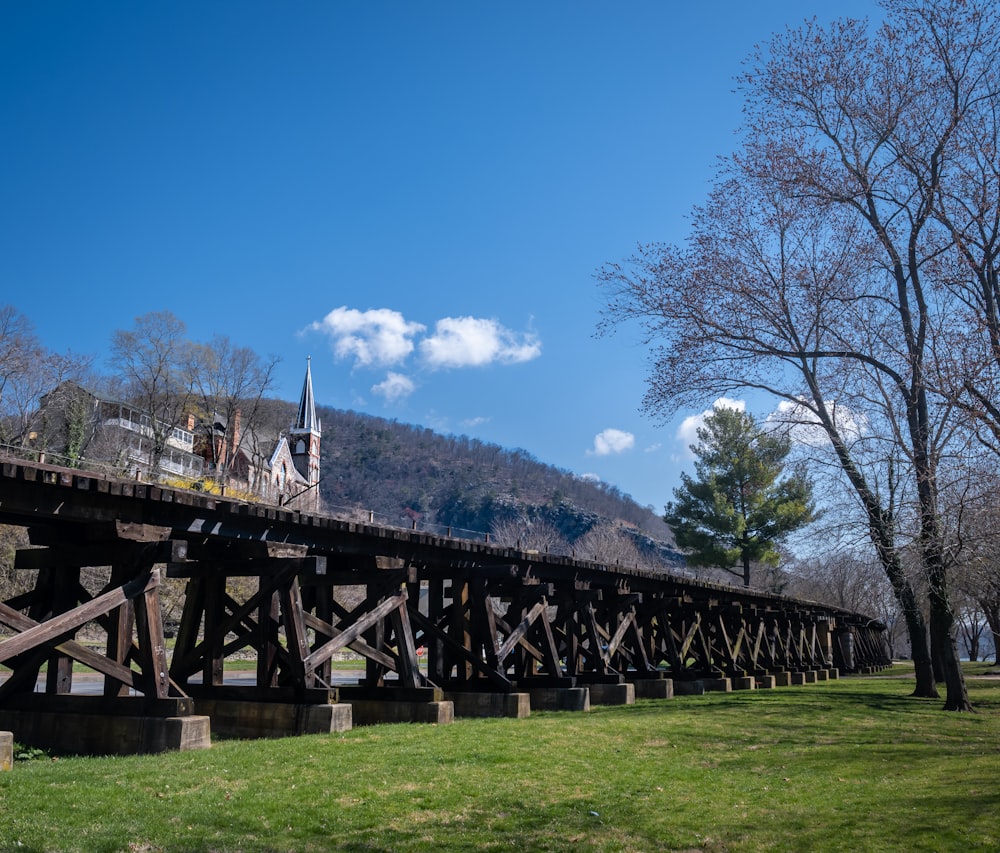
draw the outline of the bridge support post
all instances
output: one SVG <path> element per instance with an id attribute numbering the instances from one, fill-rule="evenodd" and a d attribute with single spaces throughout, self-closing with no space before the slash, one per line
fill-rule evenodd
<path id="1" fill-rule="evenodd" d="M 0 731 L 0 772 L 12 770 L 13 761 L 13 732 Z"/>

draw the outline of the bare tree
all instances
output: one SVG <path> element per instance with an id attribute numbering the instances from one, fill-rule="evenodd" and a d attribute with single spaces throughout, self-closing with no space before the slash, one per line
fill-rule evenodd
<path id="1" fill-rule="evenodd" d="M 652 415 L 666 418 L 683 405 L 703 405 L 704 398 L 762 390 L 784 401 L 789 420 L 808 423 L 822 433 L 864 510 L 872 541 L 906 615 L 918 678 L 918 695 L 936 695 L 925 621 L 916 596 L 903 569 L 890 475 L 864 462 L 874 455 L 869 438 L 857 429 L 858 418 L 885 426 L 890 443 L 896 434 L 892 409 L 885 410 L 885 387 L 868 367 L 875 353 L 892 348 L 869 338 L 887 323 L 880 293 L 869 288 L 873 246 L 841 211 L 786 197 L 781 190 L 740 171 L 736 163 L 733 174 L 713 192 L 706 206 L 696 211 L 688 247 L 654 246 L 643 248 L 626 264 L 608 264 L 598 276 L 611 295 L 603 329 L 628 319 L 639 319 L 656 351 L 645 406 Z M 881 472 L 884 483 L 871 480 Z"/>
<path id="2" fill-rule="evenodd" d="M 536 551 L 540 553 L 565 554 L 569 552 L 569 545 L 556 527 L 543 519 L 532 518 L 523 510 L 514 515 L 494 520 L 491 525 L 490 536 L 494 543 L 527 551 Z"/>
<path id="3" fill-rule="evenodd" d="M 273 390 L 275 369 L 280 359 L 274 355 L 264 360 L 250 348 L 235 346 L 227 336 L 215 336 L 209 344 L 193 344 L 187 350 L 186 370 L 196 397 L 202 419 L 209 432 L 207 437 L 220 480 L 225 483 L 237 453 L 245 446 L 251 455 L 255 454 L 254 435 L 265 394 Z M 214 432 L 216 422 L 221 428 L 220 442 L 216 444 Z M 227 450 L 220 454 L 220 445 Z"/>
<path id="4" fill-rule="evenodd" d="M 34 583 L 35 572 L 19 571 L 14 569 L 14 563 L 17 550 L 28 545 L 28 536 L 26 528 L 8 525 L 0 525 L 0 601 L 6 600 L 17 594 L 28 591 Z"/>
<path id="5" fill-rule="evenodd" d="M 112 338 L 110 364 L 118 371 L 130 400 L 149 418 L 143 427 L 150 444 L 149 463 L 150 472 L 155 476 L 174 429 L 182 424 L 192 396 L 190 382 L 183 368 L 188 359 L 187 352 L 190 345 L 185 336 L 185 324 L 169 311 L 158 311 L 137 317 L 132 329 L 115 331 Z"/>
<path id="6" fill-rule="evenodd" d="M 594 526 L 586 533 L 573 543 L 572 548 L 578 557 L 611 566 L 619 566 L 651 569 L 652 567 L 642 554 L 629 532 L 629 528 L 619 522 L 603 521 Z"/>
<path id="7" fill-rule="evenodd" d="M 46 349 L 37 338 L 30 321 L 11 306 L 0 306 L 0 444 L 4 444 L 43 450 L 47 449 L 47 437 L 37 418 L 41 398 L 67 379 L 80 379 L 89 367 L 89 359 L 69 353 L 59 354 Z"/>
<path id="8" fill-rule="evenodd" d="M 618 285 L 611 315 L 657 317 L 649 331 L 667 341 L 657 365 L 657 400 L 674 403 L 685 395 L 676 386 L 693 379 L 690 389 L 702 393 L 717 387 L 765 388 L 789 399 L 790 384 L 774 381 L 780 368 L 795 371 L 804 406 L 826 432 L 849 482 L 865 509 L 874 546 L 908 616 L 921 696 L 936 691 L 920 643 L 916 603 L 900 568 L 899 523 L 859 467 L 833 407 L 843 389 L 853 405 L 877 410 L 902 454 L 913 499 L 911 518 L 928 589 L 932 652 L 947 687 L 946 709 L 970 709 L 958 657 L 955 617 L 947 573 L 955 555 L 948 551 L 940 504 L 941 464 L 957 429 L 955 382 L 943 383 L 947 369 L 964 368 L 949 357 L 954 347 L 966 354 L 970 328 L 989 338 L 988 324 L 976 321 L 977 302 L 942 273 L 958 268 L 958 232 L 972 220 L 947 211 L 996 211 L 997 185 L 990 183 L 988 163 L 997 168 L 991 118 L 1000 106 L 997 78 L 998 9 L 986 0 L 885 0 L 886 22 L 872 34 L 864 21 L 844 20 L 824 29 L 812 22 L 775 37 L 752 56 L 741 82 L 746 98 L 746 144 L 729 165 L 726 182 L 696 219 L 691 249 L 647 253 L 631 274 L 605 269 L 604 280 Z M 962 180 L 952 163 L 977 148 L 982 152 L 977 179 Z M 702 316 L 683 333 L 666 315 L 679 307 L 682 317 Z M 967 196 L 981 190 L 990 196 L 985 205 Z M 682 369 L 662 390 L 667 370 Z M 713 343 L 701 347 L 694 336 L 707 334 Z M 683 276 L 688 294 L 678 293 L 677 275 Z M 727 372 L 739 374 L 739 382 L 725 381 Z M 655 285 L 675 281 L 667 293 Z M 812 217 L 815 230 L 801 227 Z"/>

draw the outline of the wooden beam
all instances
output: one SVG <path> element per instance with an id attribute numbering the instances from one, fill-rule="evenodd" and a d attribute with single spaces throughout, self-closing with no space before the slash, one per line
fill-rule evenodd
<path id="1" fill-rule="evenodd" d="M 546 599 L 542 599 L 534 605 L 518 626 L 511 631 L 498 651 L 497 656 L 501 666 L 506 658 L 517 645 L 522 642 L 529 629 L 538 617 L 544 612 L 548 605 Z M 535 650 L 540 658 L 541 652 L 536 649 Z"/>
<path id="2" fill-rule="evenodd" d="M 322 576 L 326 574 L 327 560 L 326 556 L 308 556 L 304 557 L 277 557 L 210 559 L 204 561 L 188 560 L 184 562 L 170 562 L 167 566 L 167 578 L 186 578 L 224 576 L 229 577 L 265 577 L 280 572 L 290 571 L 297 574 Z"/>
<path id="3" fill-rule="evenodd" d="M 159 571 L 155 568 L 143 573 L 134 580 L 95 598 L 88 602 L 65 613 L 41 623 L 15 636 L 0 642 L 0 662 L 39 646 L 84 624 L 159 585 L 160 580 Z"/>
<path id="4" fill-rule="evenodd" d="M 315 670 L 319 665 L 341 649 L 352 644 L 355 640 L 359 639 L 364 632 L 382 620 L 408 598 L 404 592 L 398 595 L 385 600 L 348 628 L 341 631 L 330 640 L 315 650 L 304 659 L 304 663 L 307 670 Z"/>
<path id="5" fill-rule="evenodd" d="M 67 641 L 55 645 L 54 649 L 95 670 L 131 686 L 135 686 L 133 679 L 135 674 L 132 670 L 74 641 Z M 42 624 L 0 603 L 0 622 L 18 631 L 23 632 Z"/>
<path id="6" fill-rule="evenodd" d="M 14 569 L 19 570 L 32 570 L 74 568 L 89 566 L 110 566 L 142 556 L 150 563 L 168 563 L 175 560 L 184 560 L 187 552 L 187 544 L 182 541 L 162 541 L 147 543 L 117 540 L 113 542 L 64 545 L 54 545 L 44 548 L 31 548 L 19 549 L 15 554 Z M 149 545 L 156 545 L 151 551 Z"/>
<path id="7" fill-rule="evenodd" d="M 373 660 L 390 669 L 395 665 L 393 658 L 389 655 L 374 648 L 362 639 L 358 638 L 352 641 L 347 647 L 368 659 Z M 305 624 L 316 632 L 317 636 L 336 637 L 343 631 L 330 623 L 306 611 L 304 615 Z M 314 652 L 321 648 L 322 643 L 317 642 L 314 646 Z M 316 669 L 320 668 L 318 663 Z"/>

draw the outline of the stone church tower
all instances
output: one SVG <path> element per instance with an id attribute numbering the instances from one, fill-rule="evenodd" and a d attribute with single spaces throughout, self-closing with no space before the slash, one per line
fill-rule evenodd
<path id="1" fill-rule="evenodd" d="M 313 499 L 318 505 L 318 485 L 320 478 L 320 459 L 321 425 L 316 413 L 311 374 L 311 357 L 307 362 L 307 368 L 296 420 L 288 435 L 289 447 L 296 470 L 314 491 Z"/>

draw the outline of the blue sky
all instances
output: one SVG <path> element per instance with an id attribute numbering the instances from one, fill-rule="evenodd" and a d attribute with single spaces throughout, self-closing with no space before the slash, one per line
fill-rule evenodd
<path id="1" fill-rule="evenodd" d="M 687 212 L 705 196 L 717 156 L 731 150 L 741 114 L 733 80 L 754 43 L 809 16 L 879 15 L 869 0 L 759 0 L 755 2 L 571 2 L 33 3 L 0 3 L 0 299 L 28 316 L 47 347 L 103 357 L 112 334 L 149 311 L 170 310 L 198 341 L 222 334 L 261 353 L 282 356 L 277 395 L 296 400 L 310 355 L 317 401 L 526 450 L 542 461 L 605 481 L 661 511 L 688 460 L 683 414 L 670 424 L 654 423 L 639 410 L 646 379 L 646 352 L 632 329 L 601 340 L 593 337 L 603 299 L 593 275 L 603 263 L 627 257 L 638 243 L 683 240 Z"/>

